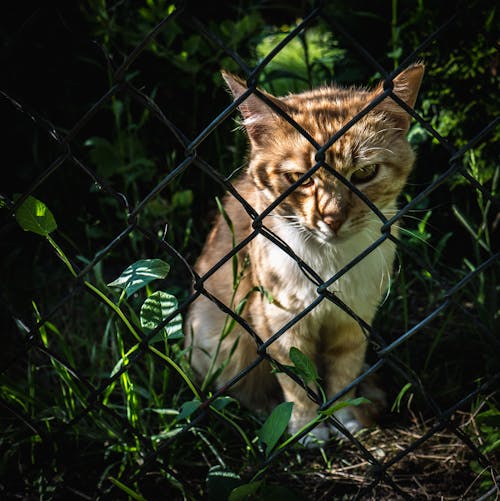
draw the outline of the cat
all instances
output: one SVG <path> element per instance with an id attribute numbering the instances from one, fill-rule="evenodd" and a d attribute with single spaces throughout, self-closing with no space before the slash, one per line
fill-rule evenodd
<path id="1" fill-rule="evenodd" d="M 324 280 L 329 279 L 380 237 L 382 222 L 362 200 L 322 166 L 311 177 L 301 178 L 316 162 L 317 149 L 277 112 L 252 92 L 239 106 L 250 145 L 247 168 L 234 183 L 234 187 L 259 215 L 291 185 L 302 180 L 300 185 L 262 219 L 262 224 L 283 241 Z M 263 342 L 268 339 L 318 298 L 317 286 L 288 254 L 264 235 L 258 234 L 237 253 L 238 266 L 235 273 L 234 259 L 229 259 L 203 282 L 204 289 L 241 315 Z M 412 117 L 387 96 L 332 144 L 325 152 L 325 162 L 364 193 L 388 219 L 396 212 L 396 202 L 414 163 L 414 153 L 406 138 Z M 296 347 L 317 365 L 327 397 L 334 396 L 361 373 L 368 341 L 359 323 L 329 300 L 325 299 L 266 348 L 267 353 L 281 364 L 290 365 L 289 348 Z M 221 387 L 257 359 L 257 343 L 238 323 L 231 323 L 228 316 L 211 300 L 201 295 L 190 305 L 185 322 L 186 346 L 190 348 L 191 365 L 200 378 L 215 373 L 217 386 Z M 262 91 L 266 98 L 295 121 L 320 145 L 324 144 L 351 119 L 384 91 L 381 83 L 374 89 L 327 86 L 284 97 L 275 97 Z M 304 389 L 285 373 L 273 371 L 268 361 L 262 361 L 230 388 L 230 393 L 251 409 L 270 410 L 277 397 L 294 403 L 288 429 L 293 435 L 317 415 L 317 404 L 307 396 Z M 387 239 L 331 285 L 329 289 L 369 325 L 389 285 L 396 247 Z M 201 277 L 253 231 L 252 219 L 235 196 L 227 195 L 195 267 Z M 393 78 L 393 93 L 410 107 L 414 106 L 425 68 L 418 62 Z M 367 424 L 369 413 L 366 408 L 350 406 L 337 411 L 336 416 L 351 433 Z M 312 430 L 305 444 L 314 446 L 323 443 L 335 430 L 323 422 Z M 242 79 L 223 71 L 223 77 L 235 100 L 248 90 Z M 384 393 L 375 389 L 375 400 L 383 405 Z"/>

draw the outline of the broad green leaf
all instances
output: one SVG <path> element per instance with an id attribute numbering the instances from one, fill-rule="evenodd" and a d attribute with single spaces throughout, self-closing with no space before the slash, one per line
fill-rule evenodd
<path id="1" fill-rule="evenodd" d="M 266 449 L 265 454 L 268 456 L 286 429 L 291 416 L 293 406 L 293 402 L 283 402 L 274 408 L 269 417 L 267 418 L 262 427 L 257 433 L 258 436 L 263 443 L 266 444 Z"/>
<path id="2" fill-rule="evenodd" d="M 18 223 L 24 231 L 30 231 L 45 237 L 57 228 L 57 225 L 53 215 L 46 205 L 39 200 L 29 195 L 26 200 L 20 205 L 16 211 L 15 216 Z"/>
<path id="3" fill-rule="evenodd" d="M 177 309 L 178 305 L 177 299 L 173 296 L 163 291 L 157 291 L 147 298 L 141 307 L 140 318 L 141 327 L 148 333 L 155 329 L 168 316 Z M 172 339 L 179 339 L 183 337 L 182 324 L 182 316 L 178 314 L 162 329 L 149 341 L 152 343 L 169 338 Z"/>
<path id="4" fill-rule="evenodd" d="M 299 375 L 304 379 L 305 383 L 308 383 L 314 381 L 318 381 L 319 377 L 317 369 L 314 363 L 305 355 L 298 349 L 292 346 L 289 353 L 290 359 L 294 365 L 295 371 Z"/>
<path id="5" fill-rule="evenodd" d="M 262 481 L 257 481 L 241 485 L 232 490 L 229 496 L 228 501 L 243 501 L 247 500 L 250 496 L 254 495 L 262 485 L 264 481 L 260 480 Z"/>
<path id="6" fill-rule="evenodd" d="M 169 264 L 160 259 L 143 259 L 145 260 L 140 260 L 128 267 L 123 271 L 119 278 L 108 284 L 111 287 L 118 287 L 126 290 L 127 297 L 129 297 L 137 291 L 144 287 L 155 279 L 164 279 L 168 273 L 170 268 Z"/>
<path id="7" fill-rule="evenodd" d="M 192 400 L 184 403 L 181 407 L 181 408 L 177 417 L 177 420 L 181 420 L 185 419 L 191 415 L 199 408 L 201 404 L 200 400 L 196 399 Z"/>

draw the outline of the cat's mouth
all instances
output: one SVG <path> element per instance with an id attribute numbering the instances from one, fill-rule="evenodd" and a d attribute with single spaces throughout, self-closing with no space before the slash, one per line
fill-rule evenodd
<path id="1" fill-rule="evenodd" d="M 336 227 L 333 227 L 320 220 L 317 223 L 316 228 L 310 230 L 313 235 L 320 243 L 338 244 L 348 239 L 348 233 L 349 232 L 345 231 L 344 225 Z"/>

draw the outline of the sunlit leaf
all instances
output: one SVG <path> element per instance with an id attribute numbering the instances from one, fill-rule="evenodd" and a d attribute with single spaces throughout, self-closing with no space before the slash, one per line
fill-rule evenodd
<path id="1" fill-rule="evenodd" d="M 18 208 L 15 213 L 16 220 L 23 230 L 33 232 L 42 236 L 46 236 L 56 229 L 57 225 L 53 215 L 46 205 L 39 200 L 29 195 Z"/>
<path id="2" fill-rule="evenodd" d="M 170 268 L 169 264 L 160 259 L 145 259 L 138 261 L 125 269 L 119 278 L 108 284 L 108 286 L 121 288 L 126 290 L 127 297 L 129 297 L 137 291 L 144 287 L 153 280 L 165 278 L 168 273 Z"/>
<path id="3" fill-rule="evenodd" d="M 163 291 L 157 291 L 147 298 L 141 307 L 140 318 L 141 325 L 147 334 L 157 328 L 162 322 L 178 308 L 178 303 L 175 297 Z M 150 344 L 166 338 L 175 339 L 179 339 L 183 337 L 182 324 L 182 317 L 178 313 L 173 319 L 150 340 Z"/>

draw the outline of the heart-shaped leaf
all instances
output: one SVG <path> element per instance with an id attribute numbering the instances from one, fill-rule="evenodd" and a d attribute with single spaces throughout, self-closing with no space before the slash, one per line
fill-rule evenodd
<path id="1" fill-rule="evenodd" d="M 18 208 L 15 213 L 16 220 L 23 230 L 30 231 L 45 237 L 57 228 L 57 225 L 53 215 L 46 205 L 39 200 L 29 195 Z"/>
<path id="2" fill-rule="evenodd" d="M 126 268 L 118 278 L 107 285 L 111 287 L 118 287 L 126 290 L 126 296 L 129 297 L 136 292 L 154 280 L 165 278 L 168 273 L 170 268 L 169 264 L 160 259 L 143 259 L 145 260 L 140 260 Z"/>
<path id="3" fill-rule="evenodd" d="M 178 308 L 178 303 L 175 297 L 163 291 L 157 291 L 147 298 L 141 307 L 140 318 L 141 325 L 147 334 L 158 327 L 162 322 Z M 179 339 L 183 337 L 182 324 L 182 317 L 178 313 L 173 319 L 150 340 L 150 344 L 165 339 Z"/>

